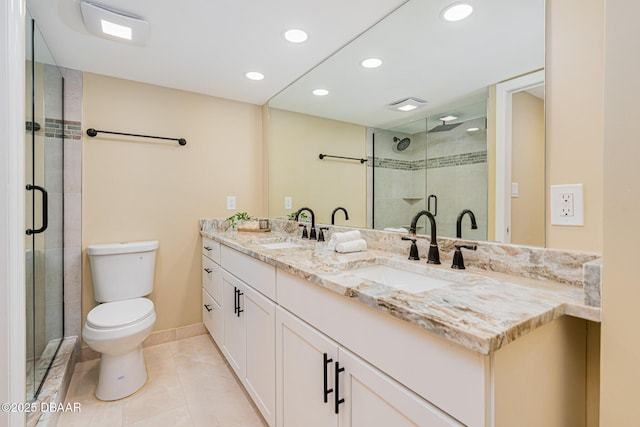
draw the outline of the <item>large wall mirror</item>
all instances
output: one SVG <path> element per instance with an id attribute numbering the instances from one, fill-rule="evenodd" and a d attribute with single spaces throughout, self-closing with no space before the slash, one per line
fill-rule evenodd
<path id="1" fill-rule="evenodd" d="M 269 101 L 269 216 L 282 217 L 303 206 L 311 206 L 318 222 L 331 223 L 333 211 L 339 206 L 348 209 L 349 221 L 341 212 L 334 216 L 337 225 L 404 231 L 417 211 L 426 209 L 435 214 L 439 236 L 456 237 L 458 218 L 465 211 L 472 211 L 478 228 L 471 229 L 471 214 L 462 216 L 462 238 L 474 240 L 491 240 L 536 246 L 545 246 L 544 139 L 544 92 L 545 0 L 468 0 L 474 13 L 460 21 L 444 20 L 444 10 L 456 2 L 440 0 L 410 0 Z M 379 67 L 365 68 L 362 61 L 372 58 L 381 60 Z M 430 233 L 428 223 L 418 223 L 418 233 Z"/>

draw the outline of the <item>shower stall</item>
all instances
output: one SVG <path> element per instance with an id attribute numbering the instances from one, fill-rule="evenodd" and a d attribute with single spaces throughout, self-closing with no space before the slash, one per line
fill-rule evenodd
<path id="1" fill-rule="evenodd" d="M 455 109 L 455 115 L 448 113 L 438 114 L 388 130 L 377 130 L 373 131 L 372 215 L 373 229 L 408 230 L 411 219 L 420 210 L 428 210 L 435 216 L 438 236 L 456 238 L 456 222 L 458 214 L 467 208 L 474 213 L 477 220 L 478 229 L 471 230 L 465 217 L 462 237 L 471 240 L 487 240 L 488 210 L 487 202 L 488 190 L 486 101 Z M 430 234 L 429 226 L 424 217 L 418 222 L 417 234 Z"/>
<path id="2" fill-rule="evenodd" d="M 64 269 L 64 244 L 63 227 L 64 199 L 63 195 L 64 133 L 63 78 L 32 18 L 27 12 L 25 81 L 26 85 L 25 165 L 25 254 L 26 334 L 26 399 L 31 402 L 37 398 L 62 341 L 64 330 L 63 291 Z"/>

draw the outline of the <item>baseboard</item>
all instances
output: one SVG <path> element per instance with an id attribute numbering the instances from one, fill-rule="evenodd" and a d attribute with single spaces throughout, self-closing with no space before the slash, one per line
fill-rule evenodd
<path id="1" fill-rule="evenodd" d="M 153 332 L 142 344 L 143 348 L 187 338 L 208 333 L 203 323 L 197 323 L 190 325 L 176 328 Z M 78 362 L 82 362 L 99 358 L 101 354 L 85 345 L 81 349 Z"/>

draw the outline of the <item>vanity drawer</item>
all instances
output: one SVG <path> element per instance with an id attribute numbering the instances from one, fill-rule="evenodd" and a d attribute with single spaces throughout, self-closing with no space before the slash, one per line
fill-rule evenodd
<path id="1" fill-rule="evenodd" d="M 276 270 L 274 266 L 265 263 L 226 246 L 221 246 L 221 266 L 227 271 L 243 281 L 256 290 L 272 300 L 275 300 L 276 291 L 275 293 Z"/>
<path id="2" fill-rule="evenodd" d="M 207 257 L 211 259 L 220 265 L 220 250 L 221 244 L 209 238 L 202 236 L 202 254 Z"/>
<path id="3" fill-rule="evenodd" d="M 202 286 L 216 301 L 220 306 L 222 303 L 222 268 L 209 258 L 203 255 L 202 258 Z"/>
<path id="4" fill-rule="evenodd" d="M 222 346 L 223 328 L 223 312 L 220 306 L 207 291 L 203 287 L 202 292 L 202 318 L 205 326 L 218 345 Z"/>

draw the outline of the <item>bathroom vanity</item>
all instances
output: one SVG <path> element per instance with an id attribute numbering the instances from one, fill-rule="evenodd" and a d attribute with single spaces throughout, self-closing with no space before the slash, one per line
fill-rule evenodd
<path id="1" fill-rule="evenodd" d="M 515 426 L 580 426 L 585 424 L 586 320 L 599 321 L 599 310 L 584 305 L 584 290 L 571 285 L 476 270 L 454 271 L 448 265 L 427 266 L 423 260 L 410 262 L 403 255 L 374 249 L 350 254 L 338 254 L 325 248 L 327 243 L 297 239 L 297 235 L 284 233 L 201 232 L 203 251 L 203 322 L 269 425 L 274 426 Z"/>

